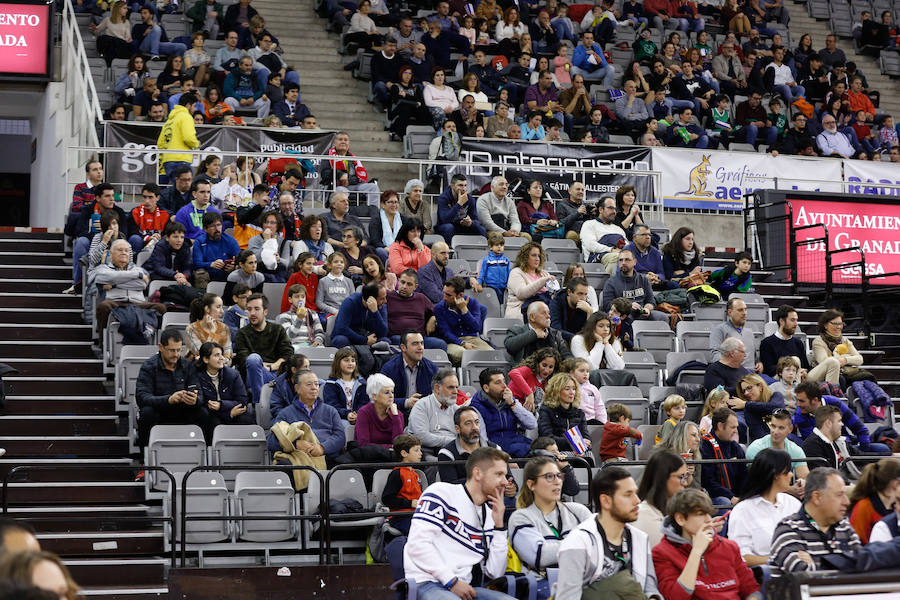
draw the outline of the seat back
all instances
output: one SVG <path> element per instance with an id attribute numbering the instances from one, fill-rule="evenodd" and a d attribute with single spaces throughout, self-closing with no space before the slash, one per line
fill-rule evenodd
<path id="1" fill-rule="evenodd" d="M 506 335 L 509 329 L 514 326 L 522 323 L 521 319 L 514 319 L 499 317 L 493 317 L 489 316 L 485 320 L 482 331 L 483 335 L 491 344 L 497 348 L 503 348 Z"/>
<path id="2" fill-rule="evenodd" d="M 708 363 L 709 359 L 708 352 L 704 351 L 694 351 L 690 352 L 675 352 L 668 354 L 666 362 L 666 369 L 667 377 L 669 377 L 681 366 L 690 361 L 695 361 Z M 679 377 L 679 382 L 685 383 L 686 381 Z M 700 378 L 700 383 L 702 383 L 702 374 Z M 691 382 L 695 381 L 691 378 Z"/>
<path id="3" fill-rule="evenodd" d="M 605 266 L 600 263 L 580 263 L 585 272 L 585 276 L 590 286 L 599 291 L 601 291 L 609 278 L 609 274 L 606 270 Z"/>
<path id="4" fill-rule="evenodd" d="M 161 327 L 159 331 L 161 332 L 167 329 L 174 329 L 180 332 L 182 339 L 186 341 L 186 328 L 189 323 L 189 313 L 179 312 L 168 312 L 163 315 Z"/>
<path id="5" fill-rule="evenodd" d="M 487 309 L 486 318 L 491 317 L 499 318 L 503 316 L 504 312 L 496 293 L 492 288 L 483 288 L 481 292 L 472 292 L 470 295 L 474 298 Z"/>
<path id="6" fill-rule="evenodd" d="M 215 472 L 199 471 L 191 474 L 187 480 L 185 512 L 186 516 L 222 517 L 222 520 L 187 521 L 184 534 L 188 543 L 205 544 L 224 541 L 230 537 L 231 531 L 228 519 L 230 515 L 230 504 L 229 495 L 222 475 Z M 176 533 L 176 539 L 180 540 L 180 519 L 177 519 Z"/>
<path id="7" fill-rule="evenodd" d="M 503 368 L 507 367 L 507 360 L 504 351 L 500 350 L 464 350 L 462 354 L 461 364 L 461 368 L 463 376 L 462 384 L 469 385 L 473 382 L 477 382 L 480 372 L 485 368 L 495 366 Z"/>
<path id="8" fill-rule="evenodd" d="M 261 425 L 220 425 L 214 430 L 211 451 L 211 464 L 223 467 L 234 465 L 265 464 L 266 460 L 266 437 Z M 233 489 L 237 471 L 221 468 L 221 472 L 229 489 Z"/>
<path id="9" fill-rule="evenodd" d="M 544 249 L 547 256 L 547 260 L 552 261 L 558 264 L 566 267 L 570 264 L 577 263 L 581 260 L 581 253 L 573 240 L 567 239 L 545 239 L 542 240 L 541 244 Z"/>
<path id="10" fill-rule="evenodd" d="M 681 352 L 708 352 L 710 332 L 717 324 L 709 321 L 703 322 L 698 322 L 680 321 L 676 327 L 676 331 L 680 346 Z"/>
<path id="11" fill-rule="evenodd" d="M 691 312 L 694 312 L 694 321 L 706 321 L 715 324 L 721 323 L 725 319 L 726 311 L 726 303 L 722 302 L 707 304 L 696 302 L 691 304 Z"/>
<path id="12" fill-rule="evenodd" d="M 147 455 L 148 465 L 164 467 L 175 476 L 176 481 L 180 480 L 184 473 L 197 466 L 205 465 L 207 457 L 206 444 L 203 434 L 199 426 L 195 425 L 156 425 L 151 430 L 146 451 Z M 165 491 L 168 487 L 169 478 L 158 476 L 156 471 L 150 471 L 147 475 L 147 480 L 152 490 Z"/>
<path id="13" fill-rule="evenodd" d="M 235 516 L 263 516 L 274 515 L 293 516 L 295 512 L 294 492 L 291 477 L 282 472 L 266 471 L 238 472 L 234 482 Z M 277 542 L 296 537 L 298 529 L 295 522 L 281 519 L 235 521 L 235 530 L 240 540 L 256 542 Z"/>
<path id="14" fill-rule="evenodd" d="M 664 365 L 666 355 L 670 352 L 676 350 L 676 335 L 664 321 L 635 321 L 632 325 L 635 343 L 635 347 L 650 352 L 658 365 Z"/>
<path id="15" fill-rule="evenodd" d="M 448 261 L 447 267 L 453 272 L 455 276 L 463 276 L 461 277 L 475 276 L 477 271 L 478 265 L 473 263 L 468 260 L 460 258 L 453 258 Z"/>
<path id="16" fill-rule="evenodd" d="M 128 345 L 122 347 L 116 364 L 115 379 L 115 386 L 118 403 L 124 405 L 130 405 L 134 398 L 136 382 L 142 364 L 157 352 L 157 348 L 151 345 Z"/>
<path id="17" fill-rule="evenodd" d="M 646 424 L 644 425 L 640 425 L 637 429 L 643 436 L 641 444 L 637 448 L 637 460 L 649 460 L 652 451 L 655 445 L 655 437 L 657 433 L 661 428 L 661 425 L 651 424 Z"/>
<path id="18" fill-rule="evenodd" d="M 645 397 L 649 395 L 649 388 L 660 383 L 660 369 L 653 355 L 649 352 L 625 352 L 623 356 L 625 363 L 625 369 L 633 373 L 636 377 L 638 381 L 638 386 Z"/>
<path id="19" fill-rule="evenodd" d="M 264 283 L 262 293 L 267 297 L 269 306 L 269 315 L 277 315 L 280 311 L 281 301 L 286 283 Z"/>
<path id="20" fill-rule="evenodd" d="M 226 282 L 222 281 L 210 281 L 207 286 L 206 292 L 222 297 L 224 293 L 226 285 Z M 232 300 L 231 297 L 227 299 L 223 298 L 223 302 L 227 305 L 231 304 Z"/>
<path id="21" fill-rule="evenodd" d="M 486 254 L 486 250 L 488 247 L 486 238 L 482 236 L 464 235 L 453 235 L 451 242 L 454 258 L 467 260 L 472 262 L 481 260 Z"/>
<path id="22" fill-rule="evenodd" d="M 624 370 L 600 369 L 591 370 L 589 377 L 589 381 L 599 389 L 612 386 L 637 387 L 638 383 L 636 376 L 631 372 Z"/>
<path id="23" fill-rule="evenodd" d="M 303 349 L 303 354 L 310 360 L 310 369 L 321 379 L 328 379 L 334 359 L 334 357 L 338 349 L 333 347 L 309 347 Z"/>
<path id="24" fill-rule="evenodd" d="M 619 399 L 632 398 L 643 398 L 643 394 L 639 387 L 635 386 L 614 386 L 610 385 L 608 386 L 598 387 L 600 392 L 601 399 L 606 403 L 611 399 L 615 398 Z"/>
<path id="25" fill-rule="evenodd" d="M 424 357 L 432 361 L 440 368 L 445 367 L 449 368 L 452 367 L 449 357 L 445 351 L 441 349 L 424 349 Z"/>

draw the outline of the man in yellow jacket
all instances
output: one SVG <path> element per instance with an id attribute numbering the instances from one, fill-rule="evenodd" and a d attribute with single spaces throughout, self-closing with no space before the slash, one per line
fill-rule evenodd
<path id="1" fill-rule="evenodd" d="M 185 92 L 180 97 L 177 105 L 173 108 L 163 126 L 158 139 L 157 144 L 159 150 L 188 150 L 200 148 L 192 113 L 198 100 L 196 93 L 192 92 Z M 159 157 L 159 174 L 165 174 L 170 182 L 174 180 L 172 175 L 179 166 L 191 166 L 192 156 L 188 154 L 162 153 Z"/>

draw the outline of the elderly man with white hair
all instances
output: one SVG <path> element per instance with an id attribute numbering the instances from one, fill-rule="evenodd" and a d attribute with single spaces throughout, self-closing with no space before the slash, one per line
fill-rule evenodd
<path id="1" fill-rule="evenodd" d="M 856 153 L 848 137 L 842 132 L 838 130 L 836 120 L 834 116 L 826 113 L 822 119 L 823 130 L 816 138 L 817 143 L 824 156 L 831 156 L 847 158 L 852 158 Z"/>
<path id="2" fill-rule="evenodd" d="M 455 370 L 449 367 L 442 367 L 437 370 L 431 380 L 433 393 L 420 399 L 410 411 L 409 422 L 409 433 L 418 437 L 421 443 L 424 460 L 437 460 L 437 455 L 440 449 L 453 442 L 457 436 L 454 420 L 454 415 L 460 407 L 456 402 L 459 383 Z"/>
<path id="3" fill-rule="evenodd" d="M 550 347 L 556 350 L 563 359 L 572 358 L 572 354 L 569 347 L 560 331 L 551 327 L 550 309 L 546 303 L 538 301 L 530 304 L 527 310 L 527 323 L 510 327 L 504 340 L 504 346 L 516 364 L 542 347 Z"/>
<path id="4" fill-rule="evenodd" d="M 403 433 L 405 424 L 403 414 L 399 410 L 394 400 L 395 382 L 385 374 L 377 373 L 369 376 L 366 383 L 366 391 L 371 401 L 358 410 L 354 433 L 358 448 L 353 458 L 366 462 L 388 460 L 393 458 L 391 450 L 394 438 Z"/>
<path id="5" fill-rule="evenodd" d="M 101 338 L 108 321 L 109 315 L 115 308 L 131 305 L 141 308 L 154 310 L 161 315 L 167 311 L 163 304 L 146 301 L 145 290 L 150 281 L 148 273 L 142 268 L 130 262 L 131 252 L 131 247 L 127 240 L 120 239 L 113 242 L 110 250 L 111 264 L 103 264 L 97 267 L 94 282 L 101 286 L 105 294 L 105 299 L 97 304 L 96 311 L 96 316 Z"/>
<path id="6" fill-rule="evenodd" d="M 721 385 L 732 397 L 736 396 L 736 386 L 741 377 L 753 372 L 742 365 L 747 354 L 743 340 L 736 337 L 727 337 L 719 346 L 720 357 L 718 361 L 709 364 L 704 377 L 704 387 L 708 390 L 712 390 Z"/>
<path id="7" fill-rule="evenodd" d="M 492 179 L 490 191 L 478 197 L 476 205 L 479 220 L 488 232 L 500 232 L 506 237 L 524 237 L 531 241 L 531 236 L 521 231 L 522 227 L 513 199 L 508 196 L 508 183 L 505 177 L 497 176 Z"/>

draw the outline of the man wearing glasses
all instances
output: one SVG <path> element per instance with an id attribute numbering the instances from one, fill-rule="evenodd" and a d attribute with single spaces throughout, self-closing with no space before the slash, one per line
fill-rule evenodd
<path id="1" fill-rule="evenodd" d="M 644 224 L 635 225 L 632 241 L 624 248 L 632 250 L 636 260 L 635 271 L 645 276 L 650 282 L 654 289 L 665 289 L 669 287 L 665 279 L 662 255 L 660 251 L 651 244 L 651 228 Z"/>
<path id="2" fill-rule="evenodd" d="M 856 155 L 856 152 L 847 136 L 843 133 L 838 131 L 835 117 L 830 114 L 826 114 L 822 119 L 823 130 L 816 138 L 817 143 L 824 156 L 842 157 L 848 159 Z"/>

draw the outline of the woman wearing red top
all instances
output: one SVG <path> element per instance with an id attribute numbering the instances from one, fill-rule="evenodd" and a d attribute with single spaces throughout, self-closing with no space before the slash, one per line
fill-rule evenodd
<path id="1" fill-rule="evenodd" d="M 677 492 L 669 501 L 667 506 L 669 514 L 662 524 L 663 538 L 651 551 L 657 578 L 659 592 L 668 600 L 761 600 L 763 596 L 752 573 L 745 563 L 735 542 L 716 535 L 712 516 L 715 512 L 710 497 L 704 492 L 691 487 Z"/>
<path id="2" fill-rule="evenodd" d="M 293 284 L 303 284 L 306 288 L 306 309 L 318 312 L 315 302 L 315 297 L 319 280 L 318 276 L 315 272 L 316 268 L 316 261 L 314 256 L 308 252 L 304 252 L 299 254 L 294 264 L 294 268 L 297 269 L 289 278 L 285 286 L 281 304 L 281 313 L 287 311 L 290 307 L 290 303 L 288 295 L 288 291 Z"/>
<path id="3" fill-rule="evenodd" d="M 377 373 L 367 378 L 366 391 L 372 401 L 358 410 L 355 426 L 355 438 L 362 460 L 391 460 L 392 455 L 390 451 L 394 438 L 403 433 L 404 419 L 394 402 L 394 381 L 382 374 Z"/>
<path id="4" fill-rule="evenodd" d="M 417 271 L 431 262 L 431 251 L 423 242 L 424 227 L 420 219 L 413 217 L 404 219 L 395 241 L 389 248 L 388 266 L 391 272 L 398 276 L 407 269 L 412 269 Z"/>
<path id="5" fill-rule="evenodd" d="M 544 200 L 544 189 L 542 183 L 536 180 L 532 180 L 527 183 L 524 196 L 518 202 L 516 206 L 518 216 L 523 230 L 531 234 L 534 242 L 539 242 L 543 236 L 532 229 L 533 225 L 553 227 L 559 224 L 552 202 Z M 534 219 L 531 215 L 537 215 Z"/>
<path id="6" fill-rule="evenodd" d="M 872 529 L 876 523 L 891 512 L 895 504 L 900 498 L 900 461 L 892 458 L 886 458 L 874 463 L 868 464 L 863 470 L 850 496 L 853 507 L 850 516 L 850 522 L 864 544 L 868 543 Z"/>
<path id="7" fill-rule="evenodd" d="M 515 398 L 520 400 L 529 411 L 536 412 L 541 402 L 546 383 L 559 369 L 561 362 L 561 357 L 555 349 L 548 347 L 539 349 L 524 359 L 520 365 L 510 371 L 509 375 L 510 381 L 509 388 Z"/>

